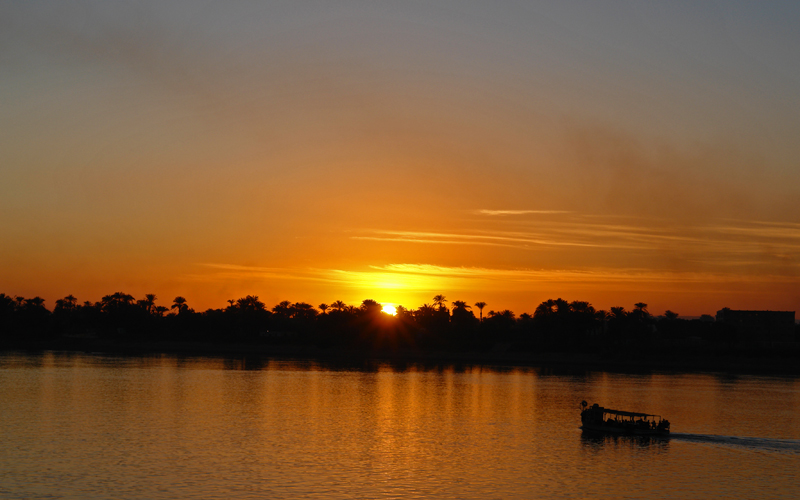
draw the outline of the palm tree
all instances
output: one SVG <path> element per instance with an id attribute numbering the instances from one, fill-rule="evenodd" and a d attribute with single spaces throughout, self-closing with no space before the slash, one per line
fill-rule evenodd
<path id="1" fill-rule="evenodd" d="M 291 305 L 291 317 L 294 319 L 305 319 L 309 320 L 315 318 L 317 314 L 316 309 L 310 304 L 303 302 L 297 302 Z"/>
<path id="2" fill-rule="evenodd" d="M 581 314 L 594 315 L 595 311 L 594 307 L 590 303 L 583 301 L 572 301 L 569 306 L 572 312 Z"/>
<path id="3" fill-rule="evenodd" d="M 548 299 L 548 300 L 541 303 L 537 306 L 534 312 L 534 318 L 540 319 L 548 317 L 556 313 L 556 301 L 552 299 Z"/>
<path id="4" fill-rule="evenodd" d="M 30 299 L 25 299 L 24 304 L 26 308 L 31 309 L 37 309 L 44 308 L 45 299 L 38 296 Z"/>
<path id="5" fill-rule="evenodd" d="M 292 304 L 289 300 L 284 300 L 272 308 L 272 312 L 280 316 L 287 318 L 291 316 L 293 312 Z"/>
<path id="6" fill-rule="evenodd" d="M 101 300 L 101 306 L 103 311 L 107 313 L 113 313 L 123 311 L 133 304 L 134 304 L 135 300 L 133 296 L 122 292 L 115 292 L 114 294 L 103 296 Z"/>
<path id="7" fill-rule="evenodd" d="M 382 311 L 382 307 L 380 303 L 372 299 L 366 299 L 361 303 L 360 309 L 363 313 L 368 314 L 376 314 Z"/>
<path id="8" fill-rule="evenodd" d="M 650 317 L 650 315 L 647 309 L 647 304 L 642 302 L 634 304 L 634 310 L 633 312 L 638 318 L 643 319 Z"/>
<path id="9" fill-rule="evenodd" d="M 265 309 L 265 304 L 258 299 L 258 296 L 247 295 L 247 296 L 243 298 L 237 299 L 236 304 L 237 309 L 244 311 L 259 311 Z"/>
<path id="10" fill-rule="evenodd" d="M 471 309 L 471 306 L 470 306 L 464 301 L 457 300 L 452 302 L 454 312 L 456 310 L 462 310 Z"/>
<path id="11" fill-rule="evenodd" d="M 426 304 L 422 304 L 419 308 L 412 313 L 415 319 L 419 320 L 428 317 L 433 317 L 436 310 L 432 305 Z"/>
<path id="12" fill-rule="evenodd" d="M 480 312 L 480 320 L 482 323 L 482 314 L 483 308 L 487 305 L 486 303 L 481 301 L 482 302 L 476 302 L 474 305 L 479 308 Z"/>
<path id="13" fill-rule="evenodd" d="M 142 303 L 148 313 L 151 314 L 155 311 L 155 305 L 154 303 L 157 298 L 155 294 L 146 294 L 144 299 Z"/>
<path id="14" fill-rule="evenodd" d="M 492 311 L 488 312 L 488 316 L 494 318 L 494 317 L 498 317 L 510 320 L 514 320 L 515 318 L 515 314 L 510 310 L 506 309 L 498 312 Z"/>
<path id="15" fill-rule="evenodd" d="M 563 299 L 559 298 L 555 300 L 555 305 L 556 313 L 563 317 L 564 316 L 568 316 L 571 311 L 570 303 Z"/>
<path id="16" fill-rule="evenodd" d="M 323 303 L 318 306 L 318 307 L 322 312 L 322 314 L 326 314 L 327 309 L 329 308 L 328 304 L 324 303 Z"/>
<path id="17" fill-rule="evenodd" d="M 12 312 L 14 309 L 14 301 L 13 297 L 9 296 L 4 293 L 0 293 L 0 313 L 6 312 Z"/>
<path id="18" fill-rule="evenodd" d="M 433 297 L 433 305 L 437 307 L 440 310 L 444 309 L 445 305 L 444 305 L 447 301 L 444 295 L 443 294 L 439 294 Z"/>
<path id="19" fill-rule="evenodd" d="M 347 307 L 346 303 L 341 300 L 334 301 L 331 307 L 336 310 L 341 311 L 345 310 Z"/>
<path id="20" fill-rule="evenodd" d="M 62 299 L 56 300 L 56 309 L 68 311 L 74 310 L 77 306 L 77 298 L 70 294 Z"/>
<path id="21" fill-rule="evenodd" d="M 614 319 L 619 320 L 623 319 L 627 314 L 624 308 L 625 307 L 611 307 L 610 310 L 610 314 Z"/>
<path id="22" fill-rule="evenodd" d="M 177 313 L 179 314 L 187 310 L 188 306 L 186 303 L 186 299 L 181 296 L 177 296 L 173 301 L 173 305 L 169 308 L 173 309 L 177 309 Z"/>

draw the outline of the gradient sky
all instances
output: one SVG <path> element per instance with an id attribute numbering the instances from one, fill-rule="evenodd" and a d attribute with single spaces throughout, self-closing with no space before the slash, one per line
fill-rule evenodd
<path id="1" fill-rule="evenodd" d="M 645 301 L 656 315 L 669 308 L 685 316 L 712 313 L 721 308 L 797 310 L 800 299 L 800 2 L 471 2 L 0 2 L 0 293 L 44 297 L 48 306 L 67 294 L 94 301 L 111 292 L 156 293 L 162 306 L 181 294 L 195 310 L 226 306 L 225 300 L 255 293 L 270 307 L 280 300 L 359 303 L 365 298 L 416 307 L 442 292 L 449 300 L 486 301 L 487 308 L 531 312 L 545 299 L 588 300 L 599 309 Z"/>

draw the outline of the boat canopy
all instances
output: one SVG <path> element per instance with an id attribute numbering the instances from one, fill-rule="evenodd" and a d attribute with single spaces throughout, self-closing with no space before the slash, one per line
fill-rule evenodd
<path id="1" fill-rule="evenodd" d="M 649 414 L 624 411 L 614 410 L 603 408 L 602 409 L 604 413 L 629 417 L 650 417 L 661 418 L 660 415 Z"/>

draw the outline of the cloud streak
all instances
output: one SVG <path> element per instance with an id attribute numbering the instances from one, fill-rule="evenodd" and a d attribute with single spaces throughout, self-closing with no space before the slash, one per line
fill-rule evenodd
<path id="1" fill-rule="evenodd" d="M 516 215 L 538 214 L 539 215 L 564 214 L 569 214 L 574 212 L 561 210 L 500 210 L 481 209 L 473 211 L 473 213 L 481 215 L 495 216 Z"/>
<path id="2" fill-rule="evenodd" d="M 662 271 L 646 269 L 606 269 L 594 270 L 560 269 L 537 270 L 533 269 L 499 269 L 475 267 L 452 267 L 427 264 L 389 264 L 382 266 L 371 266 L 373 269 L 403 274 L 415 274 L 433 276 L 454 277 L 506 281 L 510 280 L 519 281 L 600 282 L 625 281 L 674 282 L 690 283 L 695 282 L 711 282 L 736 280 L 736 278 L 720 273 L 698 272 L 684 272 Z M 763 276 L 764 281 L 773 282 L 785 278 L 778 276 Z"/>
<path id="3" fill-rule="evenodd" d="M 661 270 L 630 268 L 620 269 L 609 268 L 585 270 L 581 269 L 558 269 L 496 268 L 457 266 L 446 266 L 424 263 L 391 263 L 383 265 L 372 265 L 365 269 L 281 268 L 211 263 L 197 264 L 210 271 L 188 276 L 196 281 L 224 283 L 239 282 L 264 284 L 282 280 L 306 280 L 333 285 L 337 291 L 348 290 L 366 294 L 427 293 L 445 291 L 456 292 L 472 292 L 479 290 L 486 292 L 526 292 L 543 287 L 560 287 L 622 289 L 655 287 L 666 290 L 689 286 L 706 287 L 724 287 L 744 282 L 739 274 L 720 272 L 677 272 Z M 792 284 L 796 281 L 791 276 L 762 274 L 746 281 L 768 286 Z"/>
<path id="4" fill-rule="evenodd" d="M 536 233 L 513 233 L 494 231 L 485 234 L 465 233 L 453 233 L 379 230 L 372 230 L 374 234 L 387 236 L 352 236 L 351 239 L 367 239 L 379 241 L 396 241 L 417 243 L 442 244 L 462 244 L 508 246 L 520 246 L 528 244 L 555 246 L 602 247 L 607 245 L 584 242 L 549 239 L 542 237 Z"/>
<path id="5" fill-rule="evenodd" d="M 724 256 L 751 254 L 777 253 L 797 259 L 800 252 L 800 225 L 785 223 L 743 222 L 737 223 L 685 225 L 640 225 L 607 223 L 603 221 L 587 222 L 579 219 L 556 221 L 516 221 L 511 226 L 447 232 L 409 231 L 374 229 L 364 230 L 369 234 L 351 236 L 351 239 L 421 244 L 470 245 L 495 246 L 534 249 L 538 247 L 570 247 L 576 249 L 609 249 L 657 252 L 669 251 L 675 256 L 702 253 Z"/>

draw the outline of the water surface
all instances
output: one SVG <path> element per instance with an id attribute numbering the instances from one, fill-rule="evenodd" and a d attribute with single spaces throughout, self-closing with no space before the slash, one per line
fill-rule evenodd
<path id="1" fill-rule="evenodd" d="M 800 460 L 800 382 L 795 378 L 685 374 L 552 373 L 546 370 L 440 366 L 334 365 L 297 361 L 256 361 L 173 357 L 124 357 L 62 353 L 28 354 L 0 354 L 0 498 L 494 498 L 796 498 Z M 673 437 L 666 439 L 584 436 L 579 429 L 579 402 L 585 400 L 613 408 L 661 414 L 672 422 Z"/>

